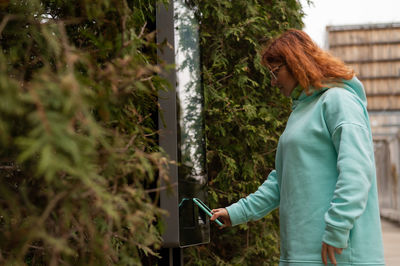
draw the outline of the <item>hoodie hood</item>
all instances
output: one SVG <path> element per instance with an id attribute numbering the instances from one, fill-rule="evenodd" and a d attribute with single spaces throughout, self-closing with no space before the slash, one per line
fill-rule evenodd
<path id="1" fill-rule="evenodd" d="M 366 109 L 367 105 L 367 100 L 364 88 L 362 84 L 358 79 L 357 77 L 353 77 L 352 79 L 348 80 L 342 80 L 342 83 L 338 84 L 335 84 L 329 87 L 326 87 L 319 90 L 315 90 L 311 95 L 307 95 L 303 88 L 300 95 L 297 99 L 292 97 L 293 102 L 292 106 L 292 110 L 294 110 L 300 102 L 307 100 L 307 101 L 310 100 L 323 93 L 327 90 L 334 87 L 340 87 L 347 90 L 348 91 L 357 96 L 357 97 L 362 104 Z M 297 90 L 300 87 L 296 87 Z"/>
<path id="2" fill-rule="evenodd" d="M 344 84 L 343 88 L 347 90 L 357 96 L 362 104 L 363 104 L 366 109 L 367 105 L 367 101 L 366 94 L 364 88 L 362 84 L 358 79 L 357 77 L 353 77 L 352 79 L 348 80 L 343 80 L 343 84 Z"/>

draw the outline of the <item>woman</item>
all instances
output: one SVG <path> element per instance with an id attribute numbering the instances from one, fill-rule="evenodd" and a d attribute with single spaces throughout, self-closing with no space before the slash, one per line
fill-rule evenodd
<path id="1" fill-rule="evenodd" d="M 276 208 L 280 207 L 281 265 L 327 265 L 329 261 L 335 265 L 384 265 L 379 209 L 372 138 L 366 106 L 366 96 L 362 85 L 354 75 L 354 71 L 349 68 L 342 62 L 318 47 L 307 34 L 300 30 L 290 29 L 270 43 L 262 54 L 262 63 L 270 70 L 272 86 L 278 86 L 283 94 L 293 99 L 293 109 L 283 133 L 279 140 L 276 156 L 276 169 L 270 173 L 266 181 L 252 194 L 225 208 L 214 209 L 211 221 L 219 217 L 224 221 L 226 226 L 233 226 L 261 218 Z"/>

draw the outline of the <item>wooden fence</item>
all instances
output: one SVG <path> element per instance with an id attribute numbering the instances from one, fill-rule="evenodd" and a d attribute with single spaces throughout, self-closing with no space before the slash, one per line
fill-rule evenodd
<path id="1" fill-rule="evenodd" d="M 400 23 L 393 23 L 389 24 L 376 24 L 341 26 L 327 26 L 329 50 L 332 54 L 340 58 L 354 69 L 357 75 L 364 85 L 367 96 L 369 113 L 374 141 L 375 154 L 381 215 L 400 222 L 400 184 L 399 180 L 400 170 Z"/>
<path id="2" fill-rule="evenodd" d="M 329 48 L 330 52 L 334 55 L 340 58 L 354 69 L 357 75 L 363 83 L 367 94 L 369 110 L 400 110 L 400 23 L 387 24 L 357 25 L 349 26 L 327 26 Z"/>

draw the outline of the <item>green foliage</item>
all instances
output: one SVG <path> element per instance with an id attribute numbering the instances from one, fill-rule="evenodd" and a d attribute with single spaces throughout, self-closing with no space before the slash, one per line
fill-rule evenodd
<path id="1" fill-rule="evenodd" d="M 155 0 L 12 0 L 3 2 L 0 6 L 0 36 L 1 40 L 0 61 L 0 165 L 0 265 L 73 265 L 131 265 L 140 264 L 140 256 L 154 253 L 161 244 L 158 218 L 163 212 L 157 207 L 158 193 L 149 190 L 150 185 L 157 186 L 161 178 L 167 179 L 166 170 L 167 160 L 156 144 L 157 91 L 167 86 L 166 82 L 157 75 L 162 71 L 156 64 L 156 46 L 154 38 Z"/>
<path id="2" fill-rule="evenodd" d="M 200 23 L 204 88 L 205 92 L 207 155 L 210 191 L 209 201 L 212 207 L 224 207 L 255 191 L 274 167 L 274 155 L 279 137 L 285 125 L 290 109 L 290 102 L 281 95 L 276 88 L 271 88 L 268 73 L 260 64 L 260 52 L 265 41 L 290 27 L 302 28 L 302 14 L 300 4 L 294 0 L 280 1 L 276 0 L 252 1 L 245 0 L 229 1 L 198 0 L 191 3 L 197 7 Z M 208 245 L 185 249 L 187 265 L 275 265 L 279 259 L 279 239 L 278 216 L 276 212 L 259 221 L 221 231 L 212 225 L 212 242 Z"/>
<path id="3" fill-rule="evenodd" d="M 8 0 L 0 2 L 0 147 L 0 265 L 59 265 L 132 265 L 141 264 L 140 257 L 153 254 L 161 246 L 160 233 L 162 227 L 158 218 L 164 212 L 157 207 L 158 192 L 149 188 L 159 185 L 160 179 L 167 179 L 166 168 L 168 161 L 157 145 L 157 134 L 155 122 L 157 114 L 157 91 L 168 86 L 158 74 L 163 70 L 156 65 L 155 22 L 155 0 Z M 261 65 L 259 52 L 264 41 L 289 27 L 301 27 L 301 11 L 297 0 L 249 0 L 192 0 L 200 19 L 203 73 L 206 107 L 207 158 L 209 171 L 210 201 L 213 207 L 225 206 L 254 191 L 263 181 L 273 166 L 275 148 L 290 109 L 290 102 L 269 86 L 269 76 Z M 221 231 L 212 226 L 212 244 L 185 249 L 188 265 L 272 265 L 278 260 L 278 219 L 276 212 L 260 221 Z"/>

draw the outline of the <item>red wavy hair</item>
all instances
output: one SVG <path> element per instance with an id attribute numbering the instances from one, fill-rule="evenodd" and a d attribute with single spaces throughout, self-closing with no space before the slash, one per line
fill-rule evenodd
<path id="1" fill-rule="evenodd" d="M 272 63 L 286 64 L 293 76 L 305 90 L 306 94 L 310 94 L 310 88 L 319 89 L 326 87 L 330 87 L 334 84 L 340 83 L 341 79 L 350 80 L 354 75 L 354 70 L 345 65 L 344 62 L 323 50 L 303 31 L 295 29 L 290 29 L 268 43 L 262 53 L 262 64 L 267 67 Z"/>

